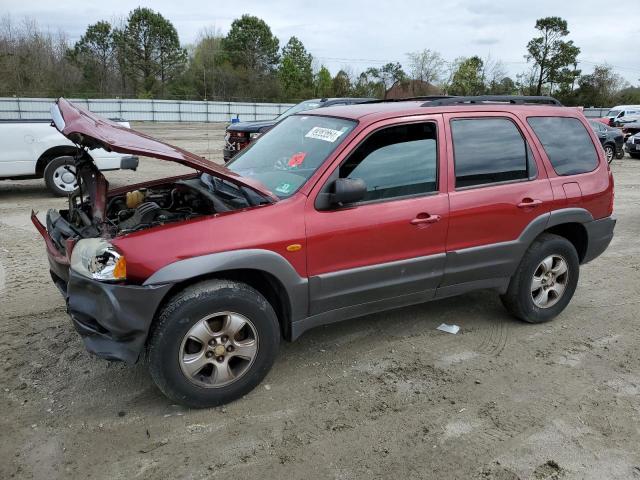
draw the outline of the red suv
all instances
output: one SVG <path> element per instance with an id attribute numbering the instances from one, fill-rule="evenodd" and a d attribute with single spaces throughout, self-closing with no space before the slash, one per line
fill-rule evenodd
<path id="1" fill-rule="evenodd" d="M 32 220 L 46 241 L 52 278 L 67 300 L 69 314 L 88 350 L 103 358 L 133 363 L 146 354 L 153 380 L 170 399 L 195 407 L 217 406 L 246 394 L 262 380 L 274 362 L 281 339 L 294 340 L 311 327 L 480 289 L 494 289 L 513 316 L 534 324 L 552 319 L 567 306 L 578 284 L 579 266 L 604 252 L 613 236 L 613 179 L 599 141 L 582 114 L 547 97 L 454 97 L 422 101 L 388 102 L 326 108 L 287 117 L 224 167 L 94 115 L 61 99 L 51 108 L 55 126 L 79 146 L 75 166 L 82 190 L 70 198 L 69 209 L 48 212 L 46 229 L 33 214 Z M 113 190 L 84 151 L 97 148 L 179 162 L 197 170 L 192 174 Z"/>

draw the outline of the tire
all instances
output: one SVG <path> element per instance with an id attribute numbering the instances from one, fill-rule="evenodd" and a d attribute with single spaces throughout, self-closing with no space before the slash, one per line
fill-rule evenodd
<path id="1" fill-rule="evenodd" d="M 636 159 L 640 159 L 640 154 L 636 153 L 630 153 L 628 154 L 632 157 L 630 158 Z"/>
<path id="2" fill-rule="evenodd" d="M 78 184 L 75 175 L 75 166 L 73 157 L 69 156 L 63 156 L 52 159 L 47 165 L 44 170 L 44 175 L 45 184 L 52 193 L 57 196 L 67 196 L 78 191 Z"/>
<path id="3" fill-rule="evenodd" d="M 554 318 L 564 310 L 570 301 L 576 289 L 579 277 L 579 259 L 575 247 L 566 239 L 557 235 L 545 233 L 539 236 L 531 245 L 523 257 L 519 266 L 511 280 L 507 292 L 501 296 L 502 303 L 510 313 L 520 320 L 531 323 L 540 323 L 548 321 Z M 558 273 L 561 269 L 562 260 L 566 268 L 566 275 L 547 276 L 543 260 L 548 268 L 550 264 Z M 544 306 L 545 292 L 548 302 Z M 551 264 L 547 263 L 549 258 L 552 258 Z"/>
<path id="4" fill-rule="evenodd" d="M 622 149 L 618 151 L 616 155 L 616 159 L 623 159 L 624 157 L 624 150 Z"/>
<path id="5" fill-rule="evenodd" d="M 274 363 L 280 345 L 280 331 L 277 317 L 270 303 L 257 291 L 245 284 L 233 281 L 216 279 L 204 281 L 189 287 L 177 294 L 164 306 L 152 328 L 147 351 L 150 374 L 157 387 L 171 400 L 190 407 L 199 408 L 213 407 L 233 401 L 248 393 L 260 383 Z M 241 322 L 245 322 L 236 337 L 231 333 Z M 229 335 L 225 343 L 225 331 Z M 251 354 L 253 344 L 255 352 Z"/>
<path id="6" fill-rule="evenodd" d="M 611 163 L 616 156 L 615 148 L 613 146 L 609 145 L 605 145 L 604 148 L 606 158 L 608 163 L 611 164 Z"/>

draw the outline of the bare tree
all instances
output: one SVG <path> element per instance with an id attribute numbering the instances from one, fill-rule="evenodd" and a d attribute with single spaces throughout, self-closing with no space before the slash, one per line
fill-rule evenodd
<path id="1" fill-rule="evenodd" d="M 406 54 L 409 60 L 409 71 L 412 79 L 433 84 L 439 83 L 443 79 L 446 69 L 447 62 L 442 57 L 440 53 L 429 49 L 425 49 L 421 51 L 411 52 Z"/>

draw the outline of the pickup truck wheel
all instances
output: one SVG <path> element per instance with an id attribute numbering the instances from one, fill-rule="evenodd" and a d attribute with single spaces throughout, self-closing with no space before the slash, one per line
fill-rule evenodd
<path id="1" fill-rule="evenodd" d="M 46 166 L 44 170 L 44 179 L 47 186 L 51 192 L 58 196 L 67 196 L 76 192 L 78 188 L 78 185 L 73 157 L 67 156 L 53 158 Z"/>
<path id="2" fill-rule="evenodd" d="M 173 401 L 195 408 L 206 408 L 228 403 L 246 394 L 259 384 L 269 371 L 276 357 L 280 340 L 280 331 L 277 316 L 268 301 L 254 289 L 243 283 L 225 280 L 209 280 L 189 287 L 171 299 L 161 312 L 152 330 L 148 344 L 148 358 L 151 377 L 162 392 Z"/>
<path id="3" fill-rule="evenodd" d="M 566 239 L 557 235 L 549 234 L 543 234 L 534 241 L 525 254 L 515 274 L 512 278 L 507 291 L 501 298 L 504 305 L 511 314 L 524 321 L 531 323 L 539 323 L 551 320 L 564 310 L 571 299 L 577 286 L 579 275 L 579 260 L 575 247 Z"/>

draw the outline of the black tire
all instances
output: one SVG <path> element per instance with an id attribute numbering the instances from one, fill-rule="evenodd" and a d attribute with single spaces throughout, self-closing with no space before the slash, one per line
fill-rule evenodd
<path id="1" fill-rule="evenodd" d="M 570 301 L 576 289 L 579 277 L 579 259 L 575 248 L 572 243 L 563 237 L 546 233 L 539 236 L 531 245 L 523 257 L 519 266 L 511 280 L 507 291 L 501 298 L 503 304 L 510 313 L 520 320 L 531 323 L 540 323 L 548 321 L 554 318 L 564 310 Z M 568 269 L 566 284 L 564 291 L 555 304 L 545 308 L 541 308 L 535 304 L 532 295 L 532 282 L 534 274 L 542 261 L 552 255 L 558 255 L 565 259 Z"/>
<path id="2" fill-rule="evenodd" d="M 640 154 L 638 153 L 630 153 L 628 154 L 632 157 L 630 158 L 636 159 L 640 159 Z"/>
<path id="3" fill-rule="evenodd" d="M 43 173 L 46 186 L 55 196 L 67 196 L 78 191 L 77 179 L 75 177 L 75 166 L 73 157 L 69 156 L 62 156 L 53 159 L 47 163 Z M 60 175 L 61 167 L 65 167 L 63 166 L 72 167 L 74 171 L 67 171 L 74 174 L 70 184 L 69 182 L 61 182 Z M 65 184 L 65 189 L 60 186 Z"/>
<path id="4" fill-rule="evenodd" d="M 624 150 L 622 149 L 616 153 L 616 159 L 623 159 L 624 157 Z"/>
<path id="5" fill-rule="evenodd" d="M 608 163 L 611 164 L 611 163 L 616 156 L 615 149 L 612 145 L 605 145 L 604 148 L 606 158 Z"/>
<path id="6" fill-rule="evenodd" d="M 280 332 L 278 320 L 274 310 L 267 300 L 258 292 L 246 284 L 228 280 L 212 279 L 193 285 L 178 293 L 164 306 L 152 328 L 147 349 L 150 374 L 154 382 L 163 393 L 173 401 L 193 408 L 207 408 L 227 403 L 239 398 L 248 393 L 262 381 L 274 363 L 280 345 Z M 252 325 L 255 329 L 258 348 L 252 362 L 245 372 L 231 383 L 223 386 L 208 387 L 197 385 L 184 374 L 180 362 L 183 345 L 183 340 L 191 328 L 207 316 L 217 312 L 235 312 L 251 320 Z"/>

